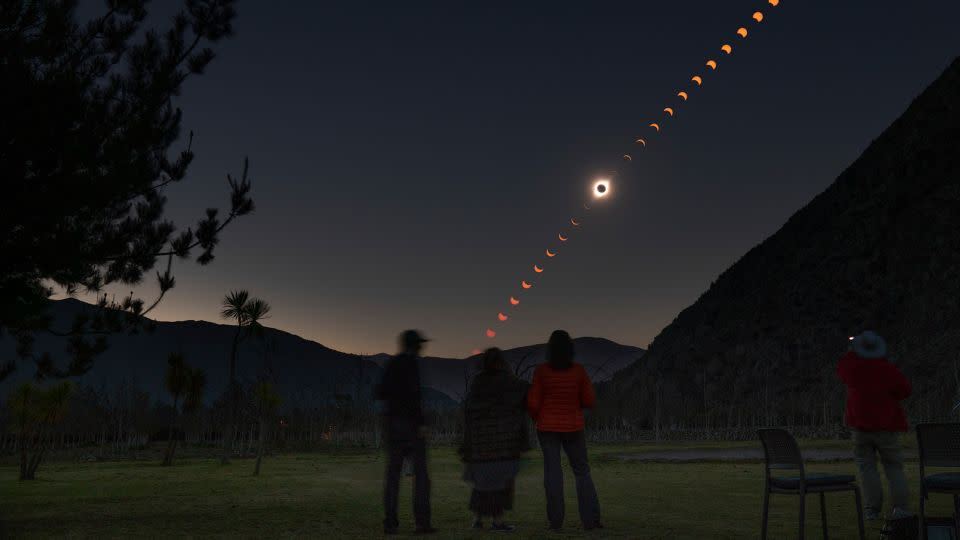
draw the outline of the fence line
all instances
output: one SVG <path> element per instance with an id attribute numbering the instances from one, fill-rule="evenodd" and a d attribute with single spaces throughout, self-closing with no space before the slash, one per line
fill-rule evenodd
<path id="1" fill-rule="evenodd" d="M 650 429 L 635 430 L 598 427 L 586 429 L 586 438 L 590 444 L 603 445 L 641 444 L 659 442 L 730 441 L 757 441 L 756 428 L 680 429 L 662 429 L 659 433 Z M 267 447 L 273 452 L 323 451 L 340 449 L 381 448 L 384 439 L 379 430 L 359 430 L 323 432 L 304 430 L 268 436 Z M 146 434 L 132 433 L 118 439 L 110 439 L 99 435 L 67 435 L 55 438 L 49 449 L 53 451 L 88 450 L 84 455 L 105 459 L 109 457 L 135 457 L 148 448 L 151 442 Z M 848 431 L 843 425 L 829 426 L 782 426 L 798 438 L 823 439 L 848 439 Z M 232 453 L 238 457 L 255 455 L 258 443 L 258 432 L 246 426 L 237 429 Z M 224 441 L 220 433 L 198 432 L 183 439 L 181 448 L 220 448 Z M 434 431 L 429 436 L 431 446 L 444 447 L 457 447 L 462 440 L 460 431 Z M 18 437 L 14 434 L 0 434 L 0 454 L 11 455 L 17 451 Z M 530 442 L 533 449 L 538 447 L 535 432 L 531 432 Z"/>
<path id="2" fill-rule="evenodd" d="M 359 426 L 344 430 L 329 426 L 324 429 L 312 422 L 306 422 L 291 430 L 282 422 L 267 433 L 267 448 L 272 452 L 319 451 L 343 448 L 380 448 L 383 444 L 383 436 L 379 420 L 369 420 Z M 602 445 L 651 443 L 656 442 L 731 441 L 756 441 L 759 425 L 718 428 L 679 427 L 655 429 L 640 429 L 587 424 L 586 437 L 589 443 Z M 62 429 L 48 437 L 48 449 L 52 451 L 76 450 L 85 449 L 90 454 L 103 457 L 136 456 L 153 442 L 164 441 L 166 433 L 152 439 L 146 432 L 126 431 L 119 436 L 103 431 L 92 433 L 73 433 Z M 828 425 L 781 425 L 798 438 L 817 439 L 847 439 L 850 431 L 839 423 Z M 184 447 L 201 448 L 221 448 L 224 440 L 222 431 L 198 428 L 178 433 Z M 237 426 L 232 453 L 237 456 L 253 455 L 258 447 L 259 435 L 259 424 L 245 423 Z M 430 444 L 436 446 L 458 446 L 463 438 L 459 428 L 439 426 L 430 433 Z M 18 434 L 0 431 L 0 455 L 14 455 L 18 448 Z M 530 447 L 538 447 L 535 431 L 531 428 Z M 930 421 L 950 421 L 940 417 L 923 420 Z M 921 422 L 914 418 L 912 425 Z"/>

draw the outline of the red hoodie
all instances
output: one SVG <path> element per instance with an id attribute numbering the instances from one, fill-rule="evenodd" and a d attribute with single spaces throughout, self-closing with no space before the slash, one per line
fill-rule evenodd
<path id="1" fill-rule="evenodd" d="M 838 375 L 848 389 L 845 419 L 847 426 L 853 429 L 866 432 L 905 432 L 908 428 L 906 416 L 900 402 L 910 396 L 912 391 L 911 384 L 897 367 L 886 359 L 864 359 L 851 350 L 842 357 L 837 368 Z"/>
<path id="2" fill-rule="evenodd" d="M 570 368 L 563 370 L 552 369 L 548 364 L 541 364 L 535 369 L 532 384 L 528 393 L 527 405 L 529 414 L 535 420 L 538 431 L 546 432 L 574 432 L 583 430 L 585 425 L 582 408 L 592 408 L 595 400 L 594 390 L 586 370 L 579 364 L 574 363 Z"/>

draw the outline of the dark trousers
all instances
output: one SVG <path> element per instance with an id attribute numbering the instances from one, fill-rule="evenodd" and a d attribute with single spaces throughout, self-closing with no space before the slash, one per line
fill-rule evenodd
<path id="1" fill-rule="evenodd" d="M 598 498 L 589 467 L 584 432 L 537 432 L 544 460 L 544 486 L 546 494 L 548 519 L 551 527 L 558 528 L 562 526 L 565 512 L 560 451 L 562 447 L 568 458 L 575 477 L 580 519 L 585 528 L 592 528 L 600 524 L 600 510 Z"/>
<path id="2" fill-rule="evenodd" d="M 414 436 L 412 437 L 393 437 L 388 441 L 384 496 L 385 519 L 384 524 L 385 528 L 394 528 L 399 526 L 398 511 L 399 486 L 405 457 L 412 462 L 414 478 L 414 514 L 417 527 L 429 527 L 431 523 L 430 506 L 430 482 L 427 469 L 426 446 L 424 439 Z"/>

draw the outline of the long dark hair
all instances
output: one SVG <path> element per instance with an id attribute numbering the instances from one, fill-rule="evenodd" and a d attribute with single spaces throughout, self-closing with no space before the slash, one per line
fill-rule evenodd
<path id="1" fill-rule="evenodd" d="M 483 372 L 490 373 L 506 370 L 506 363 L 503 357 L 502 351 L 499 348 L 493 347 L 487 349 L 484 351 L 481 364 Z"/>
<path id="2" fill-rule="evenodd" d="M 548 342 L 546 358 L 548 363 L 551 368 L 564 370 L 569 368 L 573 365 L 574 349 L 574 343 L 570 336 L 566 331 L 560 330 L 555 330 L 551 335 Z"/>

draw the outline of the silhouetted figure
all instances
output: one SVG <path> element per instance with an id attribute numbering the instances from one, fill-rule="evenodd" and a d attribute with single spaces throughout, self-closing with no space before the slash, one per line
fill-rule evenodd
<path id="1" fill-rule="evenodd" d="M 601 527 L 599 502 L 588 464 L 584 427 L 583 409 L 594 406 L 595 396 L 592 384 L 585 369 L 574 361 L 574 343 L 566 331 L 556 330 L 550 337 L 547 348 L 547 362 L 538 366 L 534 373 L 532 385 L 528 394 L 528 409 L 531 417 L 535 420 L 544 462 L 544 486 L 546 493 L 548 518 L 551 529 L 558 529 L 562 526 L 564 515 L 563 477 L 561 468 L 560 451 L 562 447 L 568 458 L 575 476 L 580 518 L 584 528 L 588 530 Z"/>
<path id="2" fill-rule="evenodd" d="M 877 453 L 884 467 L 891 494 L 894 518 L 908 515 L 908 487 L 903 468 L 903 458 L 897 435 L 908 430 L 906 416 L 900 402 L 911 395 L 911 384 L 897 367 L 887 359 L 887 349 L 885 341 L 873 331 L 867 331 L 851 339 L 850 349 L 840 360 L 837 368 L 838 376 L 847 387 L 846 424 L 852 431 L 855 458 L 862 479 L 866 520 L 879 520 L 882 508 L 883 492 L 876 460 Z"/>
<path id="3" fill-rule="evenodd" d="M 482 520 L 486 517 L 493 518 L 492 530 L 504 532 L 514 530 L 513 526 L 505 524 L 502 520 L 503 512 L 513 508 L 515 478 L 519 471 L 519 459 L 522 453 L 529 449 L 529 436 L 525 414 L 527 389 L 528 384 L 511 374 L 499 348 L 485 350 L 482 361 L 483 370 L 473 378 L 465 401 L 464 414 L 464 440 L 460 451 L 465 464 L 463 479 L 473 484 L 469 506 L 476 516 L 474 528 L 483 528 Z"/>
<path id="4" fill-rule="evenodd" d="M 398 513 L 399 485 L 405 456 L 412 462 L 414 474 L 414 511 L 417 533 L 432 533 L 430 506 L 430 482 L 427 469 L 426 442 L 427 429 L 422 409 L 421 392 L 421 382 L 418 364 L 418 356 L 427 340 L 414 330 L 408 330 L 400 335 L 400 353 L 388 361 L 381 381 L 377 388 L 377 399 L 384 401 L 384 418 L 387 453 L 384 494 L 384 505 L 385 511 L 384 534 L 397 534 L 399 526 Z"/>

